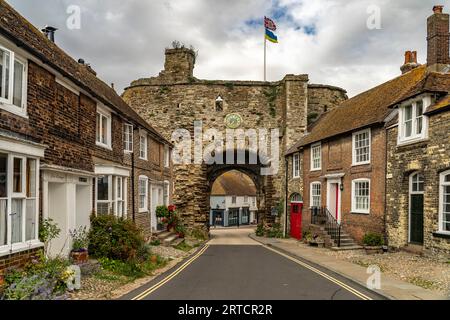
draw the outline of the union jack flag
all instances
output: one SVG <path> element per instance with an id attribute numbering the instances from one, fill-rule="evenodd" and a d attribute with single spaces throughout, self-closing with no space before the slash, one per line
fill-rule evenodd
<path id="1" fill-rule="evenodd" d="M 277 29 L 275 22 L 271 19 L 266 17 L 264 17 L 264 20 L 265 28 L 270 30 L 272 31 L 276 31 Z"/>

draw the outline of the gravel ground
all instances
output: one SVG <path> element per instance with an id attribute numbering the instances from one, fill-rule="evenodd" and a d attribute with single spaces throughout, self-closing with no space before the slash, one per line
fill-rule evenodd
<path id="1" fill-rule="evenodd" d="M 188 252 L 187 252 L 169 247 L 158 246 L 156 247 L 152 247 L 152 253 L 156 254 L 168 260 L 168 264 L 164 267 L 155 271 L 153 275 L 133 281 L 124 276 L 120 276 L 104 271 L 94 262 L 90 264 L 86 271 L 87 274 L 82 276 L 82 290 L 70 294 L 69 300 L 110 300 L 117 299 L 129 292 L 149 282 L 159 275 L 169 270 L 199 249 L 195 248 Z"/>
<path id="2" fill-rule="evenodd" d="M 379 266 L 382 272 L 400 280 L 408 282 L 424 288 L 432 290 L 450 297 L 450 263 L 439 260 L 435 258 L 404 252 L 396 252 L 385 254 L 368 256 L 363 250 L 355 251 L 347 251 L 336 252 L 327 250 L 323 250 L 324 254 L 335 257 L 339 259 L 347 261 L 366 267 L 373 265 Z"/>

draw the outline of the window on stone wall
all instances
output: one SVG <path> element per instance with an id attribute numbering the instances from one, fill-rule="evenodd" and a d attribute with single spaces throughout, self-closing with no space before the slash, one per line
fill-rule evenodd
<path id="1" fill-rule="evenodd" d="M 164 145 L 164 166 L 167 168 L 171 167 L 170 166 L 170 147 L 166 145 L 165 147 Z"/>
<path id="2" fill-rule="evenodd" d="M 450 234 L 450 170 L 445 172 L 440 175 L 440 205 L 439 216 L 440 214 L 439 221 L 439 231 L 443 233 Z"/>
<path id="3" fill-rule="evenodd" d="M 322 186 L 320 182 L 313 182 L 311 185 L 311 191 L 310 189 L 311 195 L 311 200 L 310 200 L 312 209 L 313 208 L 320 208 L 321 206 L 321 197 L 322 193 L 321 186 Z"/>
<path id="4" fill-rule="evenodd" d="M 0 108 L 12 113 L 22 116 L 26 116 L 26 99 L 27 77 L 27 61 L 17 55 L 13 52 L 1 46 L 0 47 Z"/>
<path id="5" fill-rule="evenodd" d="M 299 153 L 295 153 L 293 157 L 293 178 L 300 178 L 300 155 Z"/>
<path id="6" fill-rule="evenodd" d="M 430 98 L 423 98 L 407 105 L 405 105 L 399 108 L 399 135 L 398 139 L 400 144 L 402 143 L 406 143 L 426 138 L 427 131 L 428 125 L 428 120 L 426 116 L 424 116 L 425 104 L 430 105 Z"/>
<path id="7" fill-rule="evenodd" d="M 352 182 L 352 212 L 355 213 L 370 214 L 370 179 L 359 179 Z"/>

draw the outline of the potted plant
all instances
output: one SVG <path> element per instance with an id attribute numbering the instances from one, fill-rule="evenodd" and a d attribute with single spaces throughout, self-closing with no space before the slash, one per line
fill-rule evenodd
<path id="1" fill-rule="evenodd" d="M 379 254 L 383 254 L 384 250 L 383 251 L 384 241 L 383 236 L 379 234 L 369 232 L 364 236 L 363 241 L 364 248 L 366 252 L 366 254 L 370 255 Z"/>
<path id="2" fill-rule="evenodd" d="M 156 216 L 158 219 L 158 224 L 157 226 L 158 230 L 162 230 L 164 229 L 165 219 L 166 218 L 168 217 L 170 213 L 168 207 L 166 206 L 158 206 L 156 209 Z"/>
<path id="3" fill-rule="evenodd" d="M 89 259 L 88 251 L 89 243 L 89 235 L 86 227 L 80 227 L 80 228 L 69 232 L 73 240 L 72 249 L 70 256 L 74 264 L 79 265 L 87 263 Z"/>
<path id="4" fill-rule="evenodd" d="M 180 223 L 179 222 L 175 228 L 175 230 L 179 238 L 185 238 L 186 230 L 184 226 Z"/>
<path id="5" fill-rule="evenodd" d="M 167 231 L 171 232 L 175 232 L 175 229 L 178 224 L 178 216 L 176 211 L 176 207 L 173 205 L 172 205 L 168 207 L 168 213 L 165 219 L 166 219 L 167 227 Z"/>

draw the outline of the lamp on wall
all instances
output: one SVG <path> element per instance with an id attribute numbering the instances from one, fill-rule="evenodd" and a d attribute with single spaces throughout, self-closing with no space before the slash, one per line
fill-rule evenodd
<path id="1" fill-rule="evenodd" d="M 340 189 L 341 192 L 345 191 L 344 190 L 343 178 L 341 178 Z"/>

